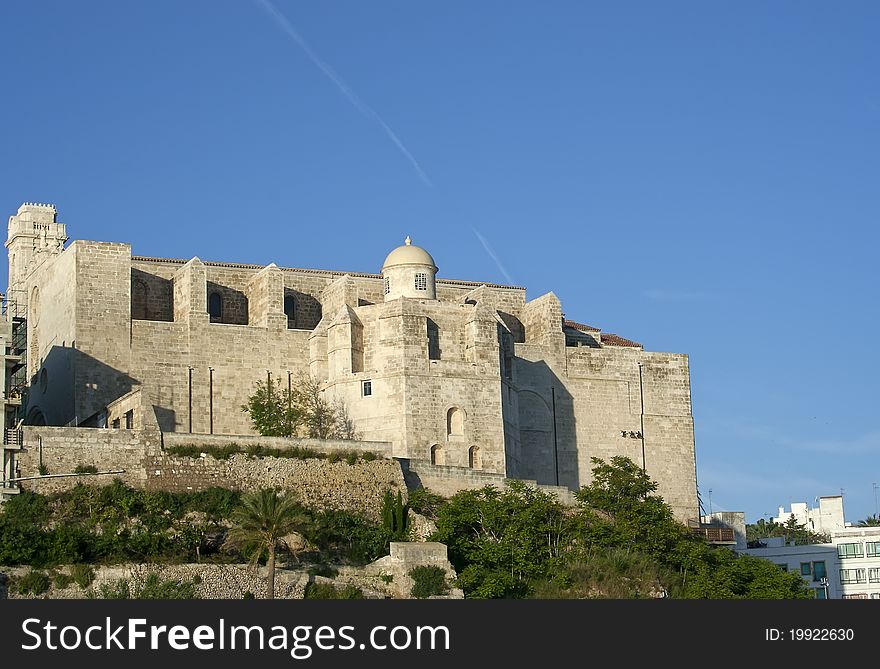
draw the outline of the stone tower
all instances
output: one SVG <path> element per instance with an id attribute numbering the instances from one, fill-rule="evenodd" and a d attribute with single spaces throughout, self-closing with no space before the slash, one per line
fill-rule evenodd
<path id="1" fill-rule="evenodd" d="M 436 300 L 435 278 L 438 269 L 431 255 L 425 250 L 417 246 L 412 245 L 410 237 L 406 237 L 405 244 L 394 249 L 387 257 L 381 269 L 384 285 L 384 298 L 386 302 L 402 297 L 410 298 Z"/>
<path id="2" fill-rule="evenodd" d="M 28 299 L 25 282 L 28 275 L 48 258 L 60 254 L 67 239 L 65 225 L 56 222 L 57 214 L 55 205 L 31 203 L 25 202 L 19 208 L 17 214 L 9 218 L 6 246 L 8 250 L 9 270 L 8 299 L 14 303 L 20 312 L 24 314 Z"/>

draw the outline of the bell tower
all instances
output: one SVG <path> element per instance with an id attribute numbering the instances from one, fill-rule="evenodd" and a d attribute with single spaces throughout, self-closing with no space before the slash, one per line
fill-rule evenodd
<path id="1" fill-rule="evenodd" d="M 7 240 L 5 244 L 8 250 L 9 271 L 8 276 L 9 280 L 7 298 L 15 303 L 22 314 L 27 302 L 26 280 L 30 273 L 46 259 L 62 252 L 67 239 L 65 225 L 57 222 L 57 213 L 54 205 L 25 202 L 19 208 L 17 214 L 9 218 Z"/>

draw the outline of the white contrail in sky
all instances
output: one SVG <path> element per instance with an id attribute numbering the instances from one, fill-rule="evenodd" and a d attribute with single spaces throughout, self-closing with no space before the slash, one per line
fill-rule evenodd
<path id="1" fill-rule="evenodd" d="M 413 167 L 422 181 L 429 186 L 433 185 L 428 177 L 415 158 L 405 146 L 395 133 L 384 121 L 377 112 L 364 102 L 360 98 L 332 68 L 314 52 L 290 22 L 270 0 L 253 0 L 258 4 L 270 15 L 278 26 L 288 34 L 307 56 L 323 73 L 327 78 L 331 80 L 351 104 L 367 117 L 375 121 L 410 163 Z"/>
<path id="2" fill-rule="evenodd" d="M 514 284 L 515 282 L 506 270 L 496 254 L 482 235 L 474 228 L 471 229 L 480 242 L 487 253 L 493 260 L 509 284 Z"/>

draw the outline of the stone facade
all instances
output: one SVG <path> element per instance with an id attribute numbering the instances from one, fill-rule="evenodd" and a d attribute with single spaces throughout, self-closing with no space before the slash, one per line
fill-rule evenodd
<path id="1" fill-rule="evenodd" d="M 139 388 L 143 398 L 134 412 L 151 410 L 159 429 L 166 433 L 253 434 L 242 408 L 257 381 L 269 378 L 283 386 L 305 373 L 317 378 L 328 401 L 343 400 L 363 439 L 392 443 L 393 456 L 457 469 L 464 483 L 474 471 L 575 490 L 591 481 L 591 457 L 627 456 L 646 468 L 680 519 L 698 518 L 688 356 L 647 352 L 637 343 L 564 319 L 561 302 L 551 293 L 527 301 L 525 288 L 439 279 L 433 257 L 408 242 L 388 255 L 380 275 L 133 256 L 127 243 L 76 241 L 63 248 L 66 233 L 53 208 L 25 205 L 10 220 L 9 259 L 16 290 L 28 300 L 30 394 L 26 414 L 29 424 L 103 426 L 119 418 L 124 398 Z"/>

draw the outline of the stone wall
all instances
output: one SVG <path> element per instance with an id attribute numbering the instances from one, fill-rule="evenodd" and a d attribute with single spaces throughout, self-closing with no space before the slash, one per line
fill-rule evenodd
<path id="1" fill-rule="evenodd" d="M 313 508 L 346 510 L 378 519 L 385 490 L 401 491 L 406 498 L 406 486 L 399 463 L 395 460 L 379 459 L 370 462 L 360 461 L 351 465 L 344 461 L 331 462 L 325 459 L 252 458 L 240 453 L 221 461 L 209 455 L 202 457 L 172 456 L 162 449 L 160 433 L 146 430 L 39 427 L 25 427 L 23 449 L 16 455 L 20 476 L 37 476 L 41 462 L 51 474 L 72 474 L 78 465 L 95 465 L 100 471 L 125 470 L 111 475 L 92 475 L 49 478 L 23 482 L 22 487 L 45 495 L 69 489 L 79 482 L 107 484 L 117 477 L 133 488 L 179 492 L 203 490 L 215 486 L 248 492 L 267 487 L 279 487 L 293 494 L 305 505 Z M 346 447 L 351 450 L 357 442 L 330 442 L 323 444 L 317 440 L 288 440 L 294 444 L 331 452 Z M 187 435 L 178 435 L 181 445 L 193 442 Z M 229 443 L 228 439 L 217 438 L 219 442 Z M 268 440 L 276 448 L 278 440 Z M 378 449 L 379 444 L 367 444 Z M 204 438 L 203 445 L 212 440 Z"/>

